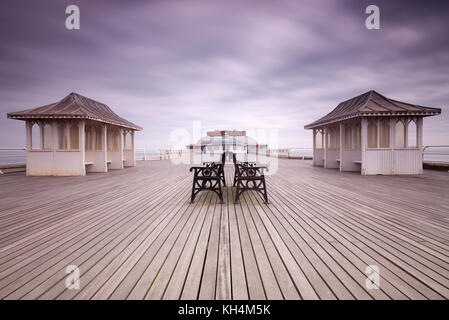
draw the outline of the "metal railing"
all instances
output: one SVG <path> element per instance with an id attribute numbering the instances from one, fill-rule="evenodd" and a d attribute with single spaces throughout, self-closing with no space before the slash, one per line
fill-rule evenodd
<path id="1" fill-rule="evenodd" d="M 268 149 L 267 152 L 267 156 L 274 157 L 289 159 L 298 159 L 305 160 L 312 159 L 313 155 L 313 148 L 295 147 L 293 148 Z"/>
<path id="2" fill-rule="evenodd" d="M 136 160 L 161 160 L 170 159 L 176 157 L 181 157 L 189 153 L 191 150 L 183 149 L 157 149 L 135 148 Z M 297 148 L 290 148 L 268 149 L 263 151 L 267 156 L 290 159 L 312 159 L 313 155 L 313 148 L 295 147 Z M 26 160 L 25 147 L 0 147 L 0 165 L 10 165 L 25 164 Z M 432 162 L 449 163 L 449 145 L 427 145 L 423 147 L 423 158 L 424 162 Z"/>
<path id="3" fill-rule="evenodd" d="M 136 160 L 140 160 L 144 161 L 151 160 L 164 160 L 173 158 L 178 157 L 178 158 L 189 152 L 189 150 L 169 149 L 152 149 L 140 148 L 136 148 L 135 150 Z"/>

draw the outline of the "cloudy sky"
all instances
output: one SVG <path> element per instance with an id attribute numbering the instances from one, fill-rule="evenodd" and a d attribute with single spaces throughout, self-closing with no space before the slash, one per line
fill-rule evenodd
<path id="1" fill-rule="evenodd" d="M 449 144 L 449 1 L 344 1 L 340 0 L 304 1 L 259 0 L 219 1 L 214 0 L 150 1 L 91 1 L 66 0 L 52 1 L 2 1 L 0 12 L 0 146 L 24 146 L 24 122 L 6 119 L 6 113 L 55 102 L 73 91 L 107 104 L 120 115 L 145 128 L 135 136 L 138 147 L 154 148 L 171 146 L 170 135 L 173 130 L 183 128 L 192 132 L 192 121 L 200 121 L 203 128 L 218 129 L 277 130 L 281 147 L 311 147 L 311 132 L 303 129 L 304 125 L 315 120 L 333 109 L 339 102 L 373 89 L 389 97 L 409 102 L 443 109 L 442 116 L 425 119 L 424 143 L 429 144 Z M 370 4 L 378 4 L 381 12 L 381 30 L 366 30 L 364 9 Z M 69 31 L 65 27 L 65 7 L 70 4 L 78 5 L 81 12 L 81 29 Z"/>

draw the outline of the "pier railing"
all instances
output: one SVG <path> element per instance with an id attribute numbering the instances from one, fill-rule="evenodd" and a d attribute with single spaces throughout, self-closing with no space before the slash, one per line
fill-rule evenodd
<path id="1" fill-rule="evenodd" d="M 441 165 L 449 167 L 449 145 L 427 145 L 429 146 L 424 146 L 423 151 L 423 163 L 426 165 Z"/>
<path id="2" fill-rule="evenodd" d="M 165 160 L 182 157 L 190 154 L 191 150 L 183 149 L 157 149 L 135 148 L 136 160 Z M 285 148 L 261 150 L 260 151 L 268 156 L 287 159 L 295 159 L 308 160 L 313 158 L 313 148 L 296 147 L 294 148 Z M 0 147 L 0 166 L 23 165 L 26 163 L 26 147 Z M 449 145 L 427 145 L 423 147 L 423 163 L 440 163 L 449 165 Z M 255 154 L 255 151 L 250 152 Z"/>

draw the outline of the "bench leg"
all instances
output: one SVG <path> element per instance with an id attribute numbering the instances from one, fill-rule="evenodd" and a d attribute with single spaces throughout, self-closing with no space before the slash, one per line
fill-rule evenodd
<path id="1" fill-rule="evenodd" d="M 196 180 L 194 176 L 193 181 L 192 190 L 191 197 L 191 201 L 193 204 L 196 195 L 195 192 L 195 184 Z"/>
<path id="2" fill-rule="evenodd" d="M 223 168 L 222 174 L 221 172 L 222 176 L 223 186 L 226 186 L 225 175 L 224 170 Z"/>
<path id="3" fill-rule="evenodd" d="M 221 202 L 222 204 L 223 202 L 223 196 L 221 186 L 221 179 L 219 179 L 218 182 L 218 188 L 219 186 L 218 191 L 219 198 Z"/>
<path id="4" fill-rule="evenodd" d="M 266 187 L 265 178 L 264 176 L 262 180 L 263 186 L 263 191 L 264 199 L 266 204 L 268 203 L 268 199 Z"/>
<path id="5" fill-rule="evenodd" d="M 238 203 L 239 201 L 240 194 L 241 188 L 239 188 L 239 185 L 240 183 L 237 179 L 236 184 L 236 190 L 235 194 L 234 203 Z"/>

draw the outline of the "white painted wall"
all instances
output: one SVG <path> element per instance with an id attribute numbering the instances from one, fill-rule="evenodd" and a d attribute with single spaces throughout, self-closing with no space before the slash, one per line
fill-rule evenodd
<path id="1" fill-rule="evenodd" d="M 123 169 L 123 152 L 119 151 L 108 151 L 107 157 L 108 155 L 108 160 L 111 161 L 108 165 L 108 169 Z"/>
<path id="2" fill-rule="evenodd" d="M 53 151 L 35 151 L 27 150 L 27 157 L 26 174 L 29 176 L 34 176 L 53 175 Z"/>
<path id="3" fill-rule="evenodd" d="M 91 165 L 86 166 L 86 171 L 89 172 L 107 172 L 107 166 L 105 158 L 105 151 L 101 150 L 86 150 L 85 153 L 85 161 L 88 162 L 93 162 L 93 164 Z"/>
<path id="4" fill-rule="evenodd" d="M 417 146 L 415 147 L 395 148 L 395 142 L 396 138 L 395 134 L 395 125 L 398 119 L 394 118 L 390 118 L 390 148 L 380 149 L 368 149 L 365 142 L 363 145 L 363 141 L 367 139 L 366 134 L 367 134 L 363 127 L 364 122 L 366 126 L 366 119 L 362 120 L 362 154 L 364 155 L 362 170 L 362 174 L 367 175 L 417 175 L 423 173 L 423 153 L 422 148 L 423 120 L 420 116 L 417 120 Z M 407 146 L 407 125 L 406 127 L 405 136 Z"/>
<path id="5" fill-rule="evenodd" d="M 422 163 L 422 150 L 416 149 L 378 149 L 380 150 L 370 149 L 366 150 L 365 175 L 415 175 L 422 174 L 423 170 Z"/>
<path id="6" fill-rule="evenodd" d="M 123 150 L 123 129 L 120 127 L 120 142 L 118 151 L 108 151 L 107 136 L 107 126 L 102 124 L 102 150 L 85 150 L 85 121 L 78 121 L 79 131 L 79 150 L 58 150 L 58 133 L 57 129 L 58 121 L 51 121 L 52 141 L 52 145 L 49 149 L 43 150 L 42 145 L 43 140 L 41 135 L 38 149 L 32 149 L 32 130 L 31 121 L 26 121 L 27 155 L 27 165 L 26 174 L 32 176 L 42 176 L 46 175 L 53 176 L 75 176 L 84 175 L 88 172 L 108 172 L 108 162 L 110 161 L 109 168 L 114 169 L 123 169 L 124 166 L 135 166 L 136 162 L 134 150 L 134 130 L 132 133 L 132 144 L 128 150 Z M 85 165 L 86 162 L 93 164 Z M 126 162 L 122 161 L 126 158 Z"/>
<path id="7" fill-rule="evenodd" d="M 361 161 L 362 154 L 361 149 L 352 149 L 350 150 L 342 150 L 343 154 L 343 155 L 340 160 L 340 171 L 356 171 L 360 172 L 361 170 L 361 164 L 358 164 L 353 161 Z"/>
<path id="8" fill-rule="evenodd" d="M 47 150 L 33 150 L 31 146 L 31 124 L 28 120 L 26 125 L 27 149 L 27 163 L 26 174 L 29 176 L 76 176 L 85 175 L 85 171 L 83 159 L 84 154 L 83 149 L 75 150 L 57 150 L 58 141 L 57 136 L 57 121 L 52 121 L 51 123 L 53 135 L 52 138 L 52 148 Z M 84 136 L 80 131 L 85 129 L 83 125 L 79 125 L 79 137 L 81 142 Z M 42 148 L 42 140 L 40 144 Z"/>
<path id="9" fill-rule="evenodd" d="M 29 150 L 27 153 L 27 163 L 26 174 L 30 176 L 74 176 L 85 175 L 85 172 L 82 160 L 82 153 L 79 151 L 49 151 Z"/>
<path id="10" fill-rule="evenodd" d="M 338 160 L 340 156 L 340 150 L 339 148 L 337 149 L 327 149 L 326 156 L 324 163 L 325 168 L 339 168 L 339 162 L 337 162 L 337 158 Z"/>
<path id="11" fill-rule="evenodd" d="M 324 166 L 324 149 L 316 149 L 314 150 L 313 161 L 313 166 Z"/>
<path id="12" fill-rule="evenodd" d="M 423 152 L 418 149 L 405 149 L 401 150 L 395 149 L 393 155 L 393 162 L 394 174 L 423 174 Z"/>
<path id="13" fill-rule="evenodd" d="M 127 167 L 132 167 L 136 166 L 135 154 L 133 150 L 124 150 L 123 155 L 125 160 L 124 162 L 124 166 Z"/>

